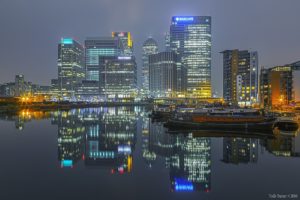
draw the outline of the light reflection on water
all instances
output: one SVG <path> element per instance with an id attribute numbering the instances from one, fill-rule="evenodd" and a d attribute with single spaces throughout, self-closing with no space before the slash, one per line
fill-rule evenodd
<path id="1" fill-rule="evenodd" d="M 55 165 L 64 170 L 73 170 L 77 168 L 84 170 L 99 170 L 107 175 L 118 177 L 110 180 L 117 183 L 127 174 L 131 179 L 127 180 L 128 186 L 137 184 L 141 187 L 156 183 L 149 180 L 138 180 L 135 174 L 142 170 L 156 177 L 157 183 L 161 181 L 160 173 L 167 173 L 168 185 L 163 185 L 170 189 L 162 190 L 167 199 L 171 197 L 164 193 L 192 192 L 197 195 L 187 197 L 197 199 L 201 194 L 203 198 L 223 196 L 228 193 L 229 185 L 223 186 L 224 188 L 217 187 L 215 192 L 213 185 L 223 182 L 217 178 L 213 178 L 214 173 L 225 170 L 224 166 L 230 167 L 228 174 L 238 177 L 238 172 L 234 171 L 237 167 L 256 166 L 257 170 L 267 170 L 259 165 L 265 161 L 260 158 L 273 158 L 272 163 L 280 163 L 279 167 L 284 162 L 281 158 L 297 158 L 296 162 L 300 167 L 300 141 L 298 136 L 283 136 L 279 134 L 269 135 L 264 135 L 253 137 L 249 134 L 240 133 L 236 138 L 231 134 L 219 132 L 188 132 L 182 133 L 170 132 L 163 126 L 163 122 L 152 122 L 144 108 L 138 107 L 111 107 L 107 108 L 92 108 L 76 109 L 68 111 L 43 112 L 23 111 L 17 116 L 1 116 L 2 121 L 14 121 L 16 129 L 23 131 L 27 129 L 28 122 L 41 122 L 38 120 L 51 120 L 51 126 L 57 127 L 57 148 L 44 147 L 57 152 L 57 159 Z M 241 182 L 249 176 L 255 176 L 253 171 L 248 170 L 250 174 L 244 174 L 245 177 L 239 177 Z M 263 200 L 267 192 L 260 191 L 252 196 L 260 195 Z M 244 182 L 244 190 L 250 190 L 251 186 Z M 99 188 L 104 193 L 112 190 L 108 188 Z M 139 196 L 146 199 L 147 195 L 141 192 Z M 290 184 L 300 184 L 299 178 L 298 181 Z M 51 184 L 47 187 L 58 187 Z M 99 194 L 89 194 L 94 197 Z M 36 130 L 30 125 L 29 129 Z M 183 198 L 181 195 L 174 198 Z M 118 191 L 118 187 L 113 190 Z M 295 192 L 291 187 L 291 192 Z M 239 196 L 235 195 L 230 198 Z M 23 144 L 27 148 L 31 148 Z"/>

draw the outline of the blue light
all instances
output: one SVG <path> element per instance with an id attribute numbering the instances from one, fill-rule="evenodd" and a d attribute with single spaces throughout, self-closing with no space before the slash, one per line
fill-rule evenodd
<path id="1" fill-rule="evenodd" d="M 131 153 L 131 146 L 129 145 L 119 145 L 118 148 L 118 153 L 122 153 L 129 154 Z"/>
<path id="2" fill-rule="evenodd" d="M 176 17 L 175 20 L 178 21 L 193 21 L 194 19 L 194 17 Z"/>
<path id="3" fill-rule="evenodd" d="M 62 160 L 61 162 L 61 166 L 64 167 L 72 167 L 73 165 L 73 161 L 71 160 Z"/>
<path id="4" fill-rule="evenodd" d="M 62 44 L 73 44 L 73 39 L 71 38 L 62 38 L 61 41 Z"/>
<path id="5" fill-rule="evenodd" d="M 178 191 L 193 191 L 194 189 L 194 187 L 192 183 L 191 182 L 184 179 L 179 179 L 175 178 L 175 190 Z"/>
<path id="6" fill-rule="evenodd" d="M 130 60 L 132 58 L 129 56 L 120 56 L 119 55 L 118 60 Z"/>

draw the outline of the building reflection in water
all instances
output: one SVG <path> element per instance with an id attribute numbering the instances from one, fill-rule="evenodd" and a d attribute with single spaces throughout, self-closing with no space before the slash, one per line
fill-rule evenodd
<path id="1" fill-rule="evenodd" d="M 72 167 L 82 158 L 84 158 L 84 149 L 85 127 L 83 122 L 78 118 L 80 110 L 73 110 L 69 111 L 62 111 L 55 113 L 55 117 L 52 120 L 52 124 L 58 125 L 58 159 L 60 162 L 61 167 Z"/>
<path id="2" fill-rule="evenodd" d="M 298 136 L 278 135 L 276 135 L 275 139 L 270 139 L 262 140 L 261 143 L 264 147 L 265 145 L 266 150 L 276 156 L 289 157 L 300 157 L 300 137 Z"/>
<path id="3" fill-rule="evenodd" d="M 151 149 L 150 142 L 150 129 L 149 131 L 151 120 L 147 117 L 143 117 L 142 120 L 142 154 L 143 158 L 147 164 L 149 168 L 151 168 L 153 164 L 156 160 L 157 156 L 155 152 Z"/>
<path id="4" fill-rule="evenodd" d="M 166 167 L 168 167 L 170 171 L 170 175 L 171 189 L 174 191 L 204 191 L 209 192 L 211 189 L 211 138 L 201 138 L 195 137 L 191 134 L 186 135 L 180 134 L 169 134 L 165 133 L 166 130 L 161 123 L 151 123 L 150 126 L 149 147 L 149 151 L 154 153 L 165 158 L 166 162 Z"/>
<path id="5" fill-rule="evenodd" d="M 178 133 L 169 134 L 162 122 L 158 122 L 152 123 L 145 113 L 143 109 L 135 107 L 112 107 L 110 108 L 92 108 L 76 109 L 68 111 L 42 112 L 23 111 L 17 116 L 0 116 L 0 119 L 15 122 L 17 129 L 23 129 L 26 122 L 40 119 L 51 118 L 52 124 L 58 125 L 58 160 L 61 167 L 71 168 L 77 165 L 80 160 L 88 168 L 101 168 L 112 174 L 122 174 L 127 172 L 131 172 L 133 164 L 133 154 L 136 145 L 138 130 L 141 130 L 142 152 L 142 156 L 148 167 L 152 167 L 159 157 L 164 159 L 166 168 L 169 169 L 170 187 L 172 191 L 211 191 L 211 139 L 207 137 L 196 137 L 191 133 L 184 134 Z M 258 159 L 258 146 L 277 156 L 300 156 L 300 137 L 288 136 L 283 136 L 280 134 L 276 134 L 270 137 L 257 139 L 249 138 L 223 138 L 223 157 L 222 161 L 229 164 L 252 163 L 257 163 Z"/>
<path id="6" fill-rule="evenodd" d="M 58 125 L 58 158 L 62 167 L 73 167 L 80 159 L 84 159 L 84 164 L 88 167 L 99 167 L 109 169 L 111 173 L 119 173 L 130 172 L 132 168 L 132 153 L 134 150 L 136 141 L 137 125 L 137 113 L 134 108 L 118 107 L 110 108 L 89 108 L 66 111 L 62 111 L 53 113 L 52 123 Z"/>
<path id="7" fill-rule="evenodd" d="M 236 164 L 243 163 L 257 163 L 258 157 L 258 139 L 246 138 L 223 138 L 223 159 L 222 161 L 226 163 Z"/>
<path id="8" fill-rule="evenodd" d="M 45 119 L 50 117 L 50 113 L 49 112 L 41 111 L 33 111 L 29 109 L 23 109 L 16 114 L 18 115 L 0 115 L 0 120 L 11 121 L 15 122 L 15 128 L 21 131 L 25 128 L 25 124 L 33 120 L 38 120 Z"/>
<path id="9" fill-rule="evenodd" d="M 134 149 L 136 141 L 137 125 L 137 115 L 134 111 L 134 108 L 121 108 L 107 108 L 103 109 L 101 113 L 97 115 L 98 119 L 94 120 L 93 118 L 94 123 L 89 127 L 86 137 L 86 158 L 85 162 L 86 166 L 99 166 L 106 167 L 110 169 L 112 174 L 116 172 L 122 174 L 125 172 L 130 172 L 132 168 L 132 153 Z"/>

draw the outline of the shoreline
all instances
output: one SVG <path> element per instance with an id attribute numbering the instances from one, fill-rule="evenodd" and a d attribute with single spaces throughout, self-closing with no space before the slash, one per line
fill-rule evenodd
<path id="1" fill-rule="evenodd" d="M 109 102 L 89 103 L 54 103 L 50 102 L 52 103 L 43 103 L 23 104 L 9 104 L 0 106 L 0 114 L 15 114 L 21 111 L 21 110 L 25 110 L 27 109 L 35 111 L 43 111 L 64 110 L 68 110 L 80 108 L 87 108 L 108 107 L 119 107 L 123 106 L 130 107 L 141 106 L 145 106 L 151 108 L 153 104 L 146 102 Z"/>

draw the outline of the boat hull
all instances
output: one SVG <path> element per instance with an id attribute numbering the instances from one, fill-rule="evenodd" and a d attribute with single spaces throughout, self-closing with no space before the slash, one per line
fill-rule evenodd
<path id="1" fill-rule="evenodd" d="M 274 122 L 270 122 L 250 123 L 223 123 L 203 122 L 202 123 L 196 122 L 192 122 L 176 120 L 169 120 L 166 124 L 165 122 L 165 127 L 172 129 L 179 129 L 184 130 L 188 129 L 199 130 L 214 130 L 239 131 L 237 130 L 244 131 L 258 131 L 272 133 L 273 129 L 273 126 Z"/>

